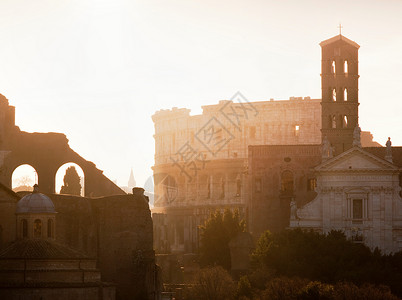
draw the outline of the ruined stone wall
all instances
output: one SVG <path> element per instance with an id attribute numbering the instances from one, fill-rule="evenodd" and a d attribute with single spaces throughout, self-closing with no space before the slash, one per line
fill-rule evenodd
<path id="1" fill-rule="evenodd" d="M 105 176 L 103 175 L 101 170 L 97 169 L 94 163 L 86 160 L 71 149 L 68 144 L 68 140 L 64 134 L 58 133 L 31 133 L 20 131 L 15 124 L 15 111 L 14 107 L 9 105 L 8 101 L 4 96 L 0 94 L 0 182 L 11 189 L 12 172 L 19 166 L 23 164 L 29 164 L 35 169 L 38 175 L 38 183 L 43 193 L 55 193 L 55 178 L 57 170 L 66 163 L 75 163 L 81 167 L 84 173 L 85 179 L 85 196 L 94 197 L 121 194 L 126 194 L 121 189 Z"/>

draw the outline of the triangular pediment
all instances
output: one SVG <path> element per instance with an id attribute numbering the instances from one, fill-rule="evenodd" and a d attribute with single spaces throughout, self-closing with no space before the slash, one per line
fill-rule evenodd
<path id="1" fill-rule="evenodd" d="M 359 147 L 355 147 L 348 150 L 333 158 L 329 159 L 321 164 L 315 168 L 318 171 L 331 171 L 354 170 L 379 170 L 377 171 L 385 170 L 398 170 L 399 168 L 390 162 L 384 159 L 382 159 L 366 151 Z"/>

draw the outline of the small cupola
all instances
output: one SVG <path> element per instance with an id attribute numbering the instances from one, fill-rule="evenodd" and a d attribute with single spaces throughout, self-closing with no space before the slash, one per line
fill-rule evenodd
<path id="1" fill-rule="evenodd" d="M 39 192 L 39 186 L 35 183 L 33 192 L 25 196 L 18 201 L 16 210 L 17 222 L 17 239 L 30 238 L 40 238 L 44 239 L 48 238 L 53 239 L 55 238 L 55 217 L 56 213 L 54 205 L 51 199 L 47 196 Z"/>

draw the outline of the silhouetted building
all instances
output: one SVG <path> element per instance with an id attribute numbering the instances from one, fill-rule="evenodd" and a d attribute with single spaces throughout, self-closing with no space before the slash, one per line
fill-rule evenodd
<path id="1" fill-rule="evenodd" d="M 95 257 L 91 258 L 76 250 L 56 242 L 56 210 L 50 198 L 40 193 L 36 185 L 34 191 L 20 199 L 16 206 L 16 222 L 17 226 L 16 241 L 4 249 L 0 251 L 0 298 L 5 299 L 68 299 L 90 299 L 115 300 L 115 285 L 101 282 L 101 275 L 97 265 Z"/>
<path id="2" fill-rule="evenodd" d="M 75 293 L 77 299 L 113 299 L 114 285 L 116 292 L 116 299 L 155 299 L 157 292 L 157 272 L 153 247 L 153 231 L 151 215 L 147 197 L 140 193 L 127 195 L 97 169 L 93 163 L 86 160 L 70 149 L 66 136 L 58 133 L 29 133 L 20 131 L 14 124 L 14 108 L 9 106 L 7 98 L 0 95 L 0 266 L 3 278 L 0 292 L 4 295 L 22 295 L 26 292 L 38 299 L 63 299 L 58 293 L 64 288 L 70 288 L 64 292 L 72 299 L 71 293 Z M 58 168 L 66 162 L 74 162 L 81 167 L 85 175 L 85 197 L 78 196 L 54 194 L 55 176 Z M 20 196 L 11 190 L 11 177 L 14 169 L 25 162 L 36 169 L 42 194 L 38 193 L 29 194 L 20 200 Z M 101 275 L 104 281 L 113 283 L 105 285 L 100 282 Z M 12 277 L 8 271 L 15 270 Z"/>

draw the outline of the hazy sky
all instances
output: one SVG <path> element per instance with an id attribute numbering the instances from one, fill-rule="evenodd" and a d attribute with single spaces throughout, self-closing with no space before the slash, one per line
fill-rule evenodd
<path id="1" fill-rule="evenodd" d="M 228 99 L 239 90 L 251 101 L 274 99 L 287 99 L 291 96 L 321 97 L 320 80 L 321 41 L 338 34 L 338 23 L 342 23 L 344 35 L 359 44 L 360 102 L 359 113 L 362 130 L 370 130 L 382 145 L 390 135 L 394 145 L 402 145 L 402 55 L 402 1 L 255 1 L 217 0 L 211 1 L 95 0 L 47 0 L 0 0 L 0 90 L 16 108 L 16 122 L 22 130 L 33 132 L 62 132 L 66 134 L 73 149 L 86 159 L 93 161 L 111 180 L 117 180 L 119 185 L 126 185 L 132 167 L 139 187 L 152 173 L 154 148 L 152 115 L 156 110 L 175 107 L 189 107 L 193 113 L 201 113 L 201 105 L 214 104 L 223 99 Z"/>

